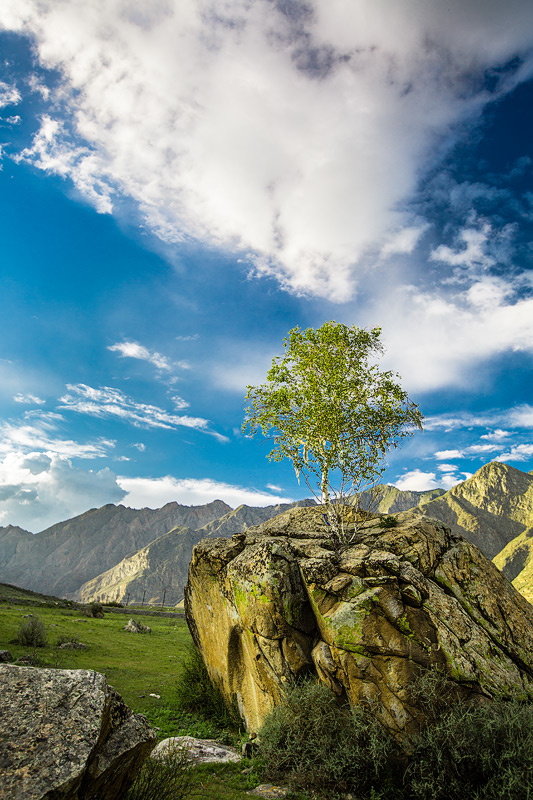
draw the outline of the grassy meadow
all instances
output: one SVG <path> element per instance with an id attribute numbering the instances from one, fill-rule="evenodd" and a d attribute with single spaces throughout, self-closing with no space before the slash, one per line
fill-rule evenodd
<path id="1" fill-rule="evenodd" d="M 184 617 L 164 617 L 156 614 L 136 616 L 134 608 L 129 615 L 106 610 L 103 619 L 86 616 L 80 606 L 0 584 L 0 649 L 8 649 L 14 658 L 35 657 L 38 666 L 68 669 L 89 669 L 104 673 L 108 681 L 136 713 L 143 713 L 159 731 L 159 739 L 177 735 L 192 735 L 201 738 L 215 738 L 238 746 L 245 731 L 222 729 L 213 722 L 193 713 L 181 711 L 176 700 L 176 686 L 180 665 L 190 649 L 192 641 Z M 195 768 L 192 797 L 198 800 L 242 800 L 250 797 L 245 792 L 260 782 L 253 773 L 243 771 L 245 764 L 205 765 Z M 26 622 L 31 613 L 44 623 L 47 645 L 35 649 L 12 643 L 22 625 Z M 152 628 L 151 634 L 133 634 L 123 630 L 130 616 Z M 60 649 L 56 643 L 67 638 L 87 645 L 87 649 L 80 650 Z"/>

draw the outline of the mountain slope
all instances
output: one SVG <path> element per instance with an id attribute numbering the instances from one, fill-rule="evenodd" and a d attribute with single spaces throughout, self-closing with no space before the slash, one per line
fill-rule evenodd
<path id="1" fill-rule="evenodd" d="M 392 514 L 399 513 L 428 502 L 446 493 L 444 489 L 436 489 L 423 491 L 405 490 L 401 490 L 389 484 L 380 484 L 373 490 L 366 491 L 362 495 L 361 502 L 362 508 L 367 508 L 375 513 Z"/>
<path id="2" fill-rule="evenodd" d="M 453 532 L 460 534 L 473 543 L 486 555 L 492 559 L 510 542 L 533 525 L 533 476 L 499 462 L 492 462 L 484 466 L 465 482 L 457 485 L 441 496 L 416 508 L 415 512 L 433 517 L 443 522 L 451 528 Z"/>
<path id="3" fill-rule="evenodd" d="M 145 547 L 123 559 L 116 565 L 82 585 L 74 597 L 85 602 L 96 600 L 107 602 L 124 600 L 129 594 L 129 602 L 140 602 L 145 594 L 145 602 L 156 603 L 162 602 L 164 591 L 166 604 L 174 604 L 182 599 L 193 547 L 198 541 L 208 536 L 228 537 L 247 528 L 265 521 L 290 508 L 315 504 L 313 500 L 305 500 L 289 504 L 279 504 L 261 508 L 242 505 L 194 531 L 187 528 L 177 528 L 158 538 Z"/>
<path id="4" fill-rule="evenodd" d="M 204 532 L 204 536 L 215 536 L 228 537 L 236 533 L 244 531 L 245 529 L 259 524 L 286 510 L 295 507 L 306 507 L 315 505 L 315 500 L 307 499 L 288 504 L 287 503 L 261 507 L 253 507 L 242 504 L 218 519 L 211 522 L 203 526 L 201 530 Z"/>
<path id="5" fill-rule="evenodd" d="M 513 584 L 516 589 L 531 603 L 533 603 L 533 526 L 528 528 L 504 547 L 502 551 L 493 558 L 494 563 L 506 576 Z"/>
<path id="6" fill-rule="evenodd" d="M 231 510 L 227 503 L 217 500 L 203 506 L 182 506 L 174 502 L 155 510 L 146 508 L 138 510 L 122 506 L 108 505 L 87 512 L 72 519 L 57 524 L 35 535 L 22 531 L 4 533 L 0 538 L 0 577 L 2 581 L 49 594 L 64 596 L 75 592 L 82 584 L 118 563 L 124 557 L 137 551 L 176 526 L 198 528 Z"/>
<path id="7" fill-rule="evenodd" d="M 188 569 L 193 547 L 200 539 L 204 538 L 204 533 L 185 527 L 179 527 L 156 539 L 135 553 L 123 559 L 116 565 L 100 575 L 85 583 L 75 595 L 75 599 L 84 602 L 95 600 L 106 602 L 127 600 L 132 603 L 144 601 L 148 604 L 160 603 L 164 601 L 167 605 L 176 605 L 183 597 L 183 588 L 187 580 Z"/>

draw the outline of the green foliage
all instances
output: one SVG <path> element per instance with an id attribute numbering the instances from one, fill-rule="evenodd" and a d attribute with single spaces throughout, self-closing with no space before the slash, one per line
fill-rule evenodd
<path id="1" fill-rule="evenodd" d="M 96 601 L 92 601 L 87 607 L 87 612 L 88 616 L 95 618 L 103 618 L 104 614 L 104 609 L 102 603 Z"/>
<path id="2" fill-rule="evenodd" d="M 176 696 L 178 708 L 183 711 L 190 712 L 209 720 L 220 727 L 237 728 L 242 724 L 238 713 L 233 709 L 228 708 L 220 692 L 212 683 L 200 652 L 192 645 L 180 665 L 176 689 Z"/>
<path id="3" fill-rule="evenodd" d="M 506 701 L 501 700 L 476 707 L 457 704 L 431 723 L 416 739 L 406 778 L 412 800 L 475 800 L 532 800 L 533 796 L 533 705 L 514 700 Z"/>
<path id="4" fill-rule="evenodd" d="M 370 359 L 383 352 L 379 328 L 367 330 L 330 321 L 315 329 L 292 328 L 283 342 L 284 355 L 274 358 L 265 383 L 258 386 L 248 386 L 246 398 L 249 402 L 242 431 L 252 436 L 260 430 L 275 441 L 268 458 L 277 461 L 288 458 L 292 461 L 298 480 L 301 474 L 315 495 L 327 504 L 335 518 L 330 493 L 339 506 L 347 494 L 358 493 L 377 482 L 384 471 L 386 453 L 417 428 L 421 428 L 422 417 L 418 409 L 397 382 L 398 375 L 389 371 L 381 371 Z"/>
<path id="5" fill-rule="evenodd" d="M 185 752 L 176 748 L 167 751 L 161 759 L 146 759 L 127 794 L 125 800 L 181 800 L 191 794 L 193 787 L 192 773 L 188 767 L 190 763 Z"/>
<path id="6" fill-rule="evenodd" d="M 47 640 L 45 626 L 42 620 L 37 617 L 30 615 L 26 622 L 21 624 L 17 634 L 13 641 L 15 643 L 25 647 L 42 648 L 46 646 Z"/>
<path id="7" fill-rule="evenodd" d="M 398 762 L 395 758 L 396 749 L 392 740 L 374 720 L 360 708 L 352 710 L 339 706 L 333 693 L 323 684 L 311 681 L 305 681 L 289 689 L 282 703 L 268 715 L 260 732 L 261 756 L 269 779 L 287 782 L 295 788 L 307 788 L 327 793 L 329 799 L 336 791 L 340 793 L 356 789 L 358 796 L 369 792 L 373 787 L 375 798 L 385 797 L 389 787 L 393 785 Z"/>
<path id="8" fill-rule="evenodd" d="M 398 524 L 397 518 L 391 515 L 386 515 L 381 518 L 379 522 L 379 527 L 383 529 L 390 529 L 396 527 Z"/>

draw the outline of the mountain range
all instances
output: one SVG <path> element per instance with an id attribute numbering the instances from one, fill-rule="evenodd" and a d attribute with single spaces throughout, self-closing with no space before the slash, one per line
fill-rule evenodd
<path id="1" fill-rule="evenodd" d="M 0 580 L 40 592 L 84 601 L 97 600 L 176 604 L 182 597 L 193 546 L 205 536 L 229 536 L 261 523 L 294 506 L 314 505 L 313 499 L 259 508 L 242 505 L 235 509 L 218 500 L 205 505 L 188 507 L 171 502 L 159 509 L 135 509 L 112 505 L 92 510 L 35 534 L 10 525 L 0 528 Z M 436 518 L 478 546 L 507 576 L 528 600 L 533 600 L 533 476 L 499 462 L 493 462 L 484 466 L 470 478 L 449 490 L 437 489 L 425 492 L 403 491 L 388 485 L 380 487 L 379 502 L 371 509 L 381 513 L 394 514 L 409 510 Z"/>

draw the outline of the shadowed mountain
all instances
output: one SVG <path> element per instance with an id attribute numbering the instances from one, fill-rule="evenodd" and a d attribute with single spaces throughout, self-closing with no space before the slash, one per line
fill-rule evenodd
<path id="1" fill-rule="evenodd" d="M 187 580 L 188 567 L 194 545 L 206 536 L 203 532 L 184 527 L 178 527 L 157 539 L 135 553 L 123 559 L 112 568 L 82 585 L 79 591 L 75 593 L 74 599 L 86 602 L 95 600 L 106 602 L 112 601 L 137 603 L 143 601 L 148 604 L 163 603 L 167 605 L 176 605 L 183 597 L 183 588 Z"/>
<path id="2" fill-rule="evenodd" d="M 135 552 L 177 526 L 199 528 L 232 510 L 226 503 L 218 500 L 202 506 L 183 506 L 173 502 L 155 510 L 146 508 L 138 510 L 109 504 L 99 509 L 93 509 L 72 519 L 57 524 L 35 535 L 9 526 L 0 532 L 0 580 L 40 592 L 62 596 L 74 593 L 82 584 L 115 565 L 126 556 Z"/>

